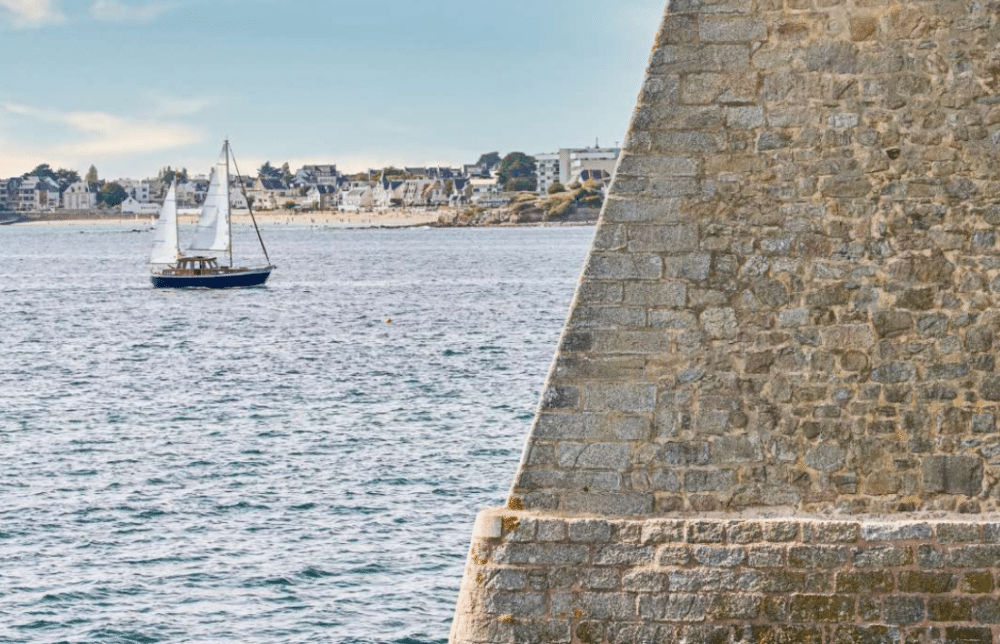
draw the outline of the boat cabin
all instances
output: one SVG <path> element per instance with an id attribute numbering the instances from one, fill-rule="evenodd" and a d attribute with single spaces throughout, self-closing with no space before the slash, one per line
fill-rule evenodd
<path id="1" fill-rule="evenodd" d="M 197 257 L 181 257 L 171 273 L 175 275 L 196 275 L 211 274 L 219 272 L 220 268 L 216 258 L 212 257 Z"/>

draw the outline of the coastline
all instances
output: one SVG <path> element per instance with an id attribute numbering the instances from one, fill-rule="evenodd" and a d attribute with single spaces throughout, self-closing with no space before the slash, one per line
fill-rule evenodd
<path id="1" fill-rule="evenodd" d="M 406 227 L 437 224 L 439 217 L 447 211 L 442 209 L 434 211 L 416 210 L 404 210 L 380 212 L 346 213 L 334 211 L 301 212 L 280 210 L 254 213 L 257 223 L 264 227 L 287 226 L 333 226 L 357 228 L 362 227 Z M 63 215 L 45 215 L 14 225 L 19 226 L 94 226 L 119 225 L 126 227 L 149 227 L 155 224 L 155 216 L 95 213 L 67 217 Z M 232 218 L 234 225 L 253 225 L 247 211 L 235 211 Z M 181 214 L 178 218 L 182 225 L 194 225 L 198 219 L 198 214 Z"/>
<path id="2" fill-rule="evenodd" d="M 494 227 L 525 226 L 534 227 L 557 226 L 596 226 L 596 218 L 579 220 L 509 222 L 506 218 L 486 219 L 475 222 L 455 223 L 462 209 L 443 208 L 436 210 L 406 209 L 386 211 L 348 213 L 336 211 L 321 211 L 309 212 L 278 210 L 253 213 L 259 226 L 266 228 L 285 226 L 308 227 L 379 228 L 401 228 L 425 226 L 445 228 L 458 227 Z M 102 226 L 117 225 L 127 229 L 148 228 L 154 226 L 156 219 L 148 215 L 139 216 L 94 212 L 86 213 L 41 215 L 13 225 L 35 227 L 60 226 Z M 253 225 L 248 211 L 234 211 L 233 216 L 233 225 Z M 181 225 L 194 226 L 199 218 L 197 214 L 180 214 L 178 218 Z"/>

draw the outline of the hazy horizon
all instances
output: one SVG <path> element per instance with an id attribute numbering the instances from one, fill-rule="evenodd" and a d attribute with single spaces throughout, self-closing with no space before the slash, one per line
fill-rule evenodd
<path id="1" fill-rule="evenodd" d="M 185 167 L 192 173 L 206 173 L 227 135 L 245 173 L 267 160 L 275 164 L 335 163 L 349 173 L 386 165 L 461 164 L 475 162 L 484 151 L 541 153 L 565 146 L 615 145 L 624 135 L 663 5 L 662 0 L 639 0 L 612 6 L 597 0 L 533 2 L 513 0 L 503 5 L 442 0 L 430 11 L 426 5 L 390 0 L 380 12 L 356 3 L 303 0 L 181 0 L 166 2 L 0 0 L 0 56 L 15 63 L 0 97 L 0 177 L 17 176 L 43 162 L 84 172 L 93 163 L 103 178 L 154 176 L 162 166 Z"/>

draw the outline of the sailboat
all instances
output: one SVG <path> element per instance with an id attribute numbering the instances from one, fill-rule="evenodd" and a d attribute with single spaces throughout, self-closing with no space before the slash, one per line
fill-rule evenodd
<path id="1" fill-rule="evenodd" d="M 152 268 L 151 281 L 155 288 L 183 288 L 187 287 L 218 288 L 246 287 L 263 285 L 275 268 L 271 263 L 251 206 L 249 211 L 268 266 L 261 267 L 234 267 L 233 260 L 231 211 L 229 189 L 230 147 L 228 139 L 212 172 L 209 190 L 204 203 L 194 237 L 185 254 L 180 251 L 176 194 L 176 180 L 172 182 L 163 204 L 155 230 L 150 262 Z M 218 257 L 228 255 L 228 266 L 220 265 Z"/>

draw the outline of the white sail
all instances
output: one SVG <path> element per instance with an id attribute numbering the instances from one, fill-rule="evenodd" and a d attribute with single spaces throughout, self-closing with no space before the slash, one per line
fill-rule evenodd
<path id="1" fill-rule="evenodd" d="M 179 248 L 176 199 L 176 183 L 172 183 L 164 201 L 154 233 L 154 241 L 150 259 L 150 264 L 173 264 L 180 257 Z"/>
<path id="2" fill-rule="evenodd" d="M 230 213 L 228 163 L 228 149 L 225 145 L 216 165 L 212 170 L 210 186 L 202 210 L 196 231 L 189 250 L 194 253 L 210 254 L 217 253 L 228 253 L 230 246 Z"/>

